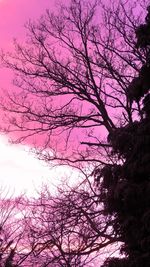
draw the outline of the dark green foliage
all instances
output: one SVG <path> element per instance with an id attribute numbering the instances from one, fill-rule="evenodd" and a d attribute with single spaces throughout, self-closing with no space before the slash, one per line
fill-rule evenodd
<path id="1" fill-rule="evenodd" d="M 133 101 L 133 100 L 138 101 L 147 93 L 150 87 L 150 81 L 149 77 L 150 67 L 145 64 L 141 69 L 138 77 L 134 78 L 130 85 L 128 89 L 128 94 L 130 99 Z"/>
<path id="2" fill-rule="evenodd" d="M 134 78 L 130 85 L 128 89 L 128 94 L 131 101 L 136 100 L 134 101 L 139 101 L 146 94 L 147 94 L 150 88 L 150 81 L 149 77 L 150 69 L 150 53 L 149 49 L 150 43 L 150 8 L 148 7 L 147 9 L 148 13 L 146 17 L 146 24 L 143 24 L 138 27 L 136 31 L 137 43 L 137 48 L 138 48 L 144 51 L 146 55 L 146 61 L 140 69 L 138 77 Z"/>
<path id="3" fill-rule="evenodd" d="M 145 24 L 139 26 L 136 32 L 137 42 L 137 47 L 145 52 L 147 60 L 140 69 L 138 77 L 133 79 L 129 87 L 129 96 L 132 102 L 134 100 L 144 107 L 142 109 L 143 115 L 140 121 L 131 122 L 127 125 L 121 128 L 117 128 L 113 133 L 108 136 L 108 141 L 112 147 L 112 155 L 117 155 L 122 160 L 122 164 L 118 165 L 109 165 L 103 168 L 99 173 L 99 181 L 101 181 L 102 192 L 101 197 L 104 204 L 106 214 L 112 215 L 113 219 L 112 224 L 116 235 L 124 244 L 121 249 L 121 253 L 125 254 L 125 258 L 120 259 L 116 258 L 110 258 L 105 261 L 103 267 L 123 267 L 127 266 L 132 267 L 148 267 L 150 264 L 150 96 L 149 92 L 150 86 L 150 8 L 149 6 Z"/>
<path id="4" fill-rule="evenodd" d="M 128 260 L 123 258 L 124 259 L 112 258 L 107 260 L 106 260 L 103 266 L 102 264 L 102 267 L 125 267 L 130 266 L 128 264 Z"/>
<path id="5" fill-rule="evenodd" d="M 145 49 L 149 44 L 150 46 L 150 7 L 149 5 L 147 9 L 148 13 L 145 20 L 146 22 L 146 23 L 139 26 L 136 31 L 137 43 L 137 47 L 140 48 Z"/>

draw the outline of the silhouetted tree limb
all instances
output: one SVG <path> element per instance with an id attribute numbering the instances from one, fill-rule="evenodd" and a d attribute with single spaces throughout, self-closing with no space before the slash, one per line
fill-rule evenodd
<path id="1" fill-rule="evenodd" d="M 119 1 L 118 3 L 100 4 L 96 1 L 90 2 L 84 2 L 72 0 L 68 6 L 62 6 L 56 15 L 47 11 L 45 15 L 36 23 L 29 22 L 26 26 L 28 33 L 27 41 L 25 45 L 21 45 L 15 41 L 15 45 L 16 53 L 6 55 L 2 54 L 3 64 L 16 72 L 16 78 L 14 81 L 16 88 L 13 92 L 8 93 L 1 105 L 7 115 L 9 126 L 4 129 L 9 132 L 20 132 L 14 140 L 17 142 L 22 142 L 35 136 L 41 136 L 40 140 L 41 146 L 50 150 L 49 159 L 62 159 L 62 163 L 65 159 L 73 159 L 77 148 L 78 159 L 85 158 L 86 148 L 88 152 L 86 160 L 100 159 L 104 152 L 105 158 L 107 153 L 103 148 L 103 145 L 98 147 L 93 158 L 90 148 L 92 143 L 96 144 L 93 138 L 101 139 L 100 132 L 105 128 L 105 136 L 112 133 L 116 128 L 131 122 L 136 118 L 142 114 L 138 100 L 130 97 L 129 85 L 132 86 L 131 82 L 139 73 L 141 64 L 145 63 L 146 57 L 144 52 L 136 48 L 136 38 L 135 31 L 141 20 L 132 4 Z M 65 158 L 62 154 L 66 141 L 71 147 L 65 155 Z M 69 143 L 72 139 L 77 139 L 73 146 Z M 54 151 L 57 145 L 57 155 Z M 78 146 L 78 144 L 84 144 L 84 146 Z M 87 137 L 90 141 L 86 141 Z"/>

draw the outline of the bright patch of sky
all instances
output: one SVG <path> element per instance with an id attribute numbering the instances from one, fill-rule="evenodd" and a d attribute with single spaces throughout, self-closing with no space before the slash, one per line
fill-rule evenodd
<path id="1" fill-rule="evenodd" d="M 6 137 L 0 135 L 0 188 L 6 189 L 4 190 L 9 192 L 9 194 L 13 194 L 17 195 L 22 192 L 26 192 L 26 194 L 31 196 L 37 189 L 38 191 L 42 184 L 50 184 L 51 191 L 55 191 L 55 186 L 59 184 L 61 179 L 73 174 L 71 174 L 70 168 L 62 167 L 51 169 L 42 162 L 37 159 L 32 155 L 28 153 L 28 147 L 18 146 L 9 144 Z M 21 43 L 25 38 L 26 31 L 23 26 L 29 19 L 34 20 L 38 19 L 44 12 L 48 8 L 52 11 L 57 5 L 57 1 L 53 0 L 4 0 L 0 0 L 0 34 L 1 36 L 0 47 L 6 51 L 13 49 L 12 42 L 13 38 L 17 38 Z M 0 71 L 0 92 L 12 88 L 11 79 L 12 81 L 12 74 L 5 69 L 1 68 Z M 1 124 L 2 122 L 2 118 L 0 118 Z M 77 176 L 76 172 L 74 175 Z"/>
<path id="2" fill-rule="evenodd" d="M 42 185 L 47 184 L 49 187 L 51 192 L 53 193 L 56 191 L 56 187 L 62 183 L 62 180 L 70 179 L 73 182 L 77 180 L 78 173 L 77 171 L 73 171 L 68 167 L 59 166 L 61 167 L 55 167 L 51 168 L 43 162 L 34 157 L 34 155 L 29 152 L 27 147 L 19 145 L 10 145 L 7 140 L 5 136 L 0 136 L 0 186 L 2 191 L 8 192 L 9 195 L 13 195 L 15 196 L 21 194 L 19 193 L 24 193 L 28 196 L 32 196 L 37 194 L 40 190 Z"/>

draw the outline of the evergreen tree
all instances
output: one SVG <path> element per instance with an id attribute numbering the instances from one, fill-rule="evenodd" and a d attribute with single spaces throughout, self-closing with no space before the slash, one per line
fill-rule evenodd
<path id="1" fill-rule="evenodd" d="M 97 177 L 98 179 L 103 178 L 102 185 L 102 190 L 101 197 L 104 202 L 106 213 L 112 216 L 112 223 L 116 236 L 118 236 L 123 243 L 121 251 L 126 257 L 121 259 L 114 258 L 110 258 L 105 261 L 103 267 L 123 267 L 127 266 L 134 267 L 148 267 L 150 260 L 150 95 L 149 91 L 150 87 L 150 7 L 148 7 L 148 13 L 146 17 L 145 24 L 139 26 L 136 31 L 137 43 L 137 48 L 144 53 L 146 60 L 141 67 L 139 73 L 138 77 L 133 79 L 128 89 L 130 100 L 143 105 L 142 114 L 140 121 L 134 121 L 121 128 L 117 128 L 108 138 L 108 140 L 112 146 L 112 153 L 118 155 L 124 159 L 124 163 L 119 165 L 110 165 L 103 168 Z"/>
<path id="2" fill-rule="evenodd" d="M 150 81 L 149 77 L 150 67 L 150 7 L 144 24 L 140 25 L 141 21 L 139 17 L 135 18 L 134 13 L 135 6 L 129 1 L 112 1 L 108 4 L 101 3 L 102 17 L 98 24 L 97 8 L 99 9 L 98 1 L 90 1 L 72 0 L 69 7 L 61 6 L 59 13 L 55 15 L 49 11 L 36 23 L 29 22 L 27 25 L 28 33 L 27 41 L 24 46 L 15 41 L 16 54 L 1 55 L 4 65 L 16 73 L 15 83 L 17 87 L 16 91 L 9 94 L 1 102 L 1 106 L 5 112 L 6 128 L 2 129 L 6 132 L 18 133 L 13 137 L 13 141 L 21 143 L 34 136 L 37 141 L 37 147 L 40 138 L 40 148 L 34 148 L 39 157 L 49 162 L 66 163 L 85 172 L 84 167 L 88 167 L 88 175 L 94 168 L 96 178 L 100 186 L 100 193 L 96 191 L 96 211 L 98 203 L 101 210 L 101 218 L 97 220 L 101 231 L 96 231 L 99 236 L 99 244 L 104 244 L 103 239 L 108 240 L 108 235 L 112 244 L 120 240 L 123 244 L 121 248 L 124 258 L 108 258 L 102 267 L 142 267 L 149 266 L 150 252 L 150 210 L 149 206 L 150 198 L 150 183 L 149 179 L 150 167 L 150 154 L 149 150 L 150 142 L 150 110 L 149 106 L 150 98 Z M 105 130 L 106 136 L 108 132 L 108 141 L 100 135 Z M 88 222 L 95 228 L 95 223 L 88 218 Z M 94 246 L 92 239 L 90 254 Z M 72 145 L 68 146 L 69 140 L 73 140 Z M 79 253 L 83 255 L 81 245 Z M 87 256 L 87 246 L 84 252 Z M 67 228 L 67 232 L 72 230 Z"/>

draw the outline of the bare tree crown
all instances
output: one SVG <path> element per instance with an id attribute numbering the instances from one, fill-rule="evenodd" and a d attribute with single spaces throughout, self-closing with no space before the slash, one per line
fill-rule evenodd
<path id="1" fill-rule="evenodd" d="M 62 5 L 57 14 L 52 13 L 48 10 L 37 23 L 31 22 L 26 23 L 27 33 L 27 39 L 25 45 L 21 45 L 15 41 L 15 45 L 16 53 L 1 56 L 6 67 L 10 68 L 16 73 L 16 77 L 14 81 L 16 88 L 13 92 L 9 92 L 2 105 L 7 115 L 9 126 L 4 129 L 9 132 L 18 131 L 18 142 L 22 142 L 27 138 L 33 137 L 42 143 L 42 148 L 46 148 L 48 152 L 44 152 L 43 157 L 48 160 L 52 160 L 56 159 L 73 163 L 78 161 L 83 162 L 102 162 L 110 147 L 105 137 L 114 133 L 115 129 L 121 127 L 142 117 L 142 102 L 138 97 L 138 93 L 134 94 L 134 88 L 138 88 L 142 78 L 138 80 L 140 67 L 146 63 L 146 51 L 138 48 L 136 34 L 136 30 L 141 21 L 142 17 L 137 5 L 130 1 L 125 2 L 120 1 L 113 3 L 111 0 L 108 4 L 104 4 L 98 1 L 82 1 L 72 0 L 68 7 Z"/>

